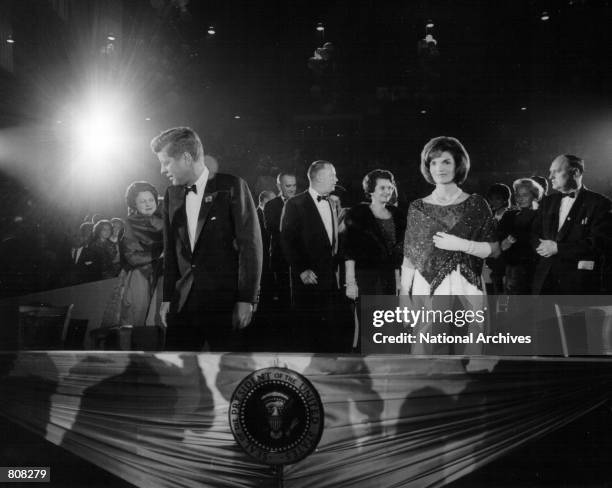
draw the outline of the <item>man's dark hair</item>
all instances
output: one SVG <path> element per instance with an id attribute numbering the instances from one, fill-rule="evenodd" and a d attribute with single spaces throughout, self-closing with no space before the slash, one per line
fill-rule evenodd
<path id="1" fill-rule="evenodd" d="M 277 185 L 280 185 L 281 183 L 281 178 L 288 176 L 296 178 L 297 181 L 297 178 L 295 174 L 291 172 L 280 172 L 277 176 L 276 181 Z"/>
<path id="2" fill-rule="evenodd" d="M 175 127 L 164 131 L 154 138 L 151 142 L 151 149 L 156 154 L 160 152 L 167 147 L 166 151 L 169 157 L 175 158 L 185 153 L 189 153 L 195 162 L 204 156 L 202 143 L 199 137 L 195 131 L 188 127 Z"/>

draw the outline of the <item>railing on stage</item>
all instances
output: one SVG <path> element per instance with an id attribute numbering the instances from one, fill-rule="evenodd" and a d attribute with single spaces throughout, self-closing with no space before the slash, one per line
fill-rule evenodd
<path id="1" fill-rule="evenodd" d="M 282 474 L 285 487 L 390 486 L 439 486 L 465 475 L 529 441 L 546 434 L 609 402 L 612 383 L 612 358 L 540 358 L 371 356 L 347 355 L 174 353 L 26 351 L 0 354 L 0 414 L 135 485 L 145 487 L 204 486 L 277 486 L 278 471 L 249 457 L 239 446 L 230 430 L 231 399 L 244 378 L 263 368 L 285 368 L 303 375 L 320 395 L 324 413 L 324 431 L 317 450 L 300 462 L 286 465 Z M 265 435 L 268 424 L 263 409 L 260 422 Z M 249 399 L 248 381 L 242 394 Z"/>

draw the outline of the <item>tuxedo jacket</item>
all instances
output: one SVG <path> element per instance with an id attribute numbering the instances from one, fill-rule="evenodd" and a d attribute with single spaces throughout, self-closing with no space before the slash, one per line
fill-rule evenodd
<path id="1" fill-rule="evenodd" d="M 583 187 L 578 193 L 575 201 L 562 227 L 558 230 L 559 218 L 559 210 L 563 196 L 561 193 L 552 194 L 543 199 L 533 224 L 532 235 L 532 244 L 535 249 L 539 244 L 539 239 L 556 241 L 559 253 L 549 258 L 539 257 L 534 277 L 533 293 L 538 294 L 542 292 L 543 285 L 550 273 L 554 274 L 560 293 L 595 293 L 601 290 L 601 269 L 604 250 L 612 244 L 612 202 L 603 195 L 593 192 Z"/>
<path id="2" fill-rule="evenodd" d="M 338 209 L 335 203 L 331 201 L 332 216 L 336 239 L 334 248 L 330 242 L 323 222 L 316 205 L 308 191 L 306 191 L 288 200 L 285 204 L 281 220 L 280 237 L 283 254 L 290 267 L 292 286 L 292 292 L 299 293 L 304 287 L 299 275 L 304 271 L 310 269 L 317 275 L 317 285 L 307 285 L 320 290 L 337 290 L 336 272 L 338 263 L 337 248 Z"/>
<path id="3" fill-rule="evenodd" d="M 82 283 L 101 280 L 102 276 L 100 267 L 95 255 L 87 246 L 84 246 L 76 262 L 72 254 L 74 248 L 70 246 L 66 243 L 60 252 L 59 260 L 61 269 L 67 271 L 62 282 L 62 286 L 70 286 Z"/>
<path id="4" fill-rule="evenodd" d="M 258 220 L 261 232 L 263 255 L 263 270 L 268 272 L 269 268 L 269 256 L 268 252 L 269 246 L 269 235 L 265 225 L 265 221 L 264 212 L 260 207 L 256 207 Z"/>
<path id="5" fill-rule="evenodd" d="M 281 219 L 284 206 L 283 200 L 281 196 L 277 197 L 267 202 L 264 208 L 264 216 L 266 228 L 270 240 L 269 249 L 265 250 L 269 253 L 270 259 L 270 267 L 273 272 L 287 271 L 288 265 L 282 250 L 280 233 Z"/>
<path id="6" fill-rule="evenodd" d="M 192 300 L 197 300 L 200 307 L 218 310 L 231 310 L 236 302 L 256 302 L 258 298 L 262 265 L 262 239 L 255 206 L 246 182 L 234 176 L 218 173 L 206 183 L 196 230 L 195 245 L 192 252 L 188 231 L 185 204 L 185 189 L 181 186 L 172 186 L 167 189 L 163 207 L 164 229 L 164 280 L 163 301 L 170 301 L 174 312 L 180 312 L 190 295 Z"/>

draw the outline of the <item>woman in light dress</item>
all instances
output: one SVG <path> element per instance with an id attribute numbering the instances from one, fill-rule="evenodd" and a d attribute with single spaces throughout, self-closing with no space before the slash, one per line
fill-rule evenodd
<path id="1" fill-rule="evenodd" d="M 484 289 L 481 275 L 484 258 L 499 256 L 499 245 L 496 241 L 495 226 L 491 210 L 485 199 L 479 195 L 466 193 L 461 188 L 469 173 L 470 161 L 467 151 L 457 139 L 443 136 L 432 139 L 425 146 L 421 155 L 421 171 L 426 181 L 435 187 L 430 195 L 412 202 L 408 212 L 401 280 L 401 295 L 422 295 L 430 297 L 435 295 L 458 296 L 464 310 L 474 310 L 484 305 Z M 458 327 L 453 324 L 440 325 L 429 323 L 419 328 L 418 332 L 439 334 L 443 333 L 464 335 L 470 332 L 476 333 L 485 332 L 485 324 Z M 477 353 L 482 351 L 482 345 L 476 343 L 432 348 L 417 341 L 413 353 L 425 353 L 442 350 L 457 353 Z M 449 306 L 455 306 L 451 299 Z"/>

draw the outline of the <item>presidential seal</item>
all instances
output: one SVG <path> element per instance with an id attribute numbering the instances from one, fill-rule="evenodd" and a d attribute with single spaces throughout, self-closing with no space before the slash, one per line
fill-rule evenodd
<path id="1" fill-rule="evenodd" d="M 323 407 L 317 391 L 307 379 L 292 370 L 281 368 L 265 368 L 254 372 L 242 380 L 232 395 L 229 410 L 229 421 L 234 438 L 246 453 L 261 462 L 272 465 L 282 465 L 294 463 L 309 455 L 316 447 L 321 437 L 324 425 L 324 416 Z"/>

